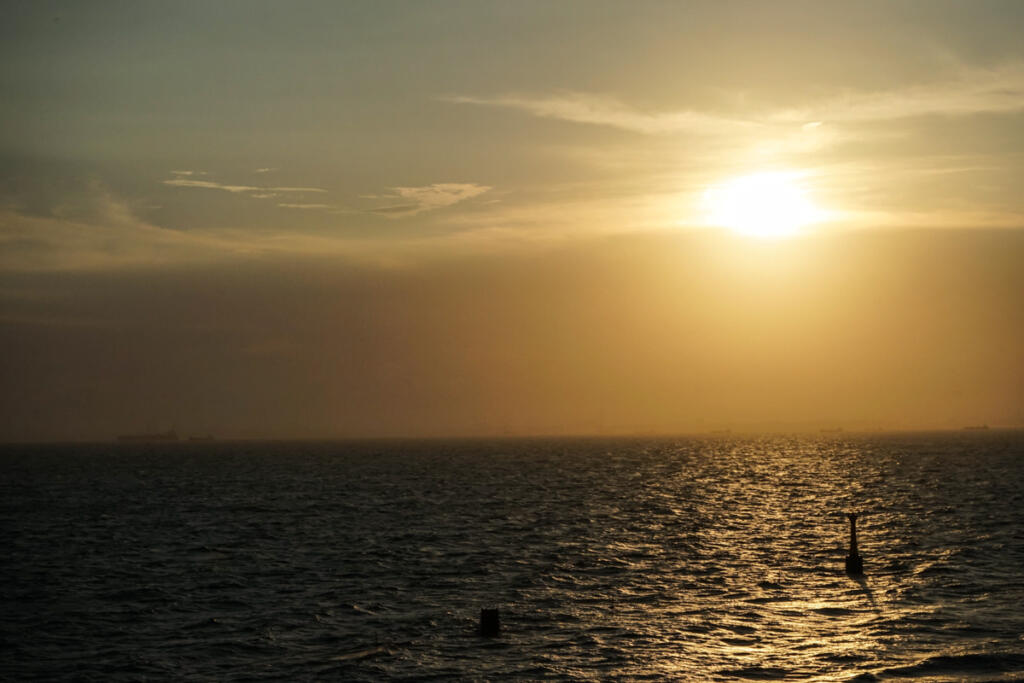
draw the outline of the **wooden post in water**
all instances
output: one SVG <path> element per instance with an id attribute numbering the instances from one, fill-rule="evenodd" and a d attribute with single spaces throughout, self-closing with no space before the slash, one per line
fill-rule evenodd
<path id="1" fill-rule="evenodd" d="M 863 574 L 863 560 L 858 551 L 857 539 L 856 522 L 858 515 L 857 513 L 848 513 L 847 516 L 850 522 L 850 541 L 849 552 L 845 560 L 845 572 L 852 575 L 859 575 Z"/>
<path id="2" fill-rule="evenodd" d="M 480 614 L 480 619 L 479 632 L 481 636 L 488 637 L 495 637 L 499 635 L 500 631 L 500 616 L 499 609 L 495 608 L 482 608 Z"/>

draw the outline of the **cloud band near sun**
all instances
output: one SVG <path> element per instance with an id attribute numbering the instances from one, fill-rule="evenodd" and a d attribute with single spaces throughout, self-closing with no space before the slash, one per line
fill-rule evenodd
<path id="1" fill-rule="evenodd" d="M 817 101 L 793 108 L 762 111 L 750 114 L 701 111 L 695 109 L 656 111 L 642 109 L 614 97 L 590 93 L 576 92 L 541 95 L 504 94 L 493 96 L 458 95 L 441 98 L 449 103 L 505 108 L 521 111 L 537 117 L 576 123 L 610 127 L 637 133 L 654 135 L 676 133 L 711 134 L 728 134 L 778 124 L 832 122 L 843 123 L 893 120 L 927 116 L 967 116 L 977 114 L 1024 111 L 1024 62 L 1014 61 L 991 68 L 963 68 L 952 73 L 946 79 L 877 91 L 851 91 L 823 97 Z"/>

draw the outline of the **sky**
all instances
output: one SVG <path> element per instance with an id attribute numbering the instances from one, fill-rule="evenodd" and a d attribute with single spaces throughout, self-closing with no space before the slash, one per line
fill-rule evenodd
<path id="1" fill-rule="evenodd" d="M 1017 2 L 438 2 L 40 2 L 8 4 L 0 36 L 0 440 L 109 439 L 120 433 L 164 429 L 234 438 L 670 433 L 719 430 L 918 429 L 1024 425 L 1024 4 Z"/>

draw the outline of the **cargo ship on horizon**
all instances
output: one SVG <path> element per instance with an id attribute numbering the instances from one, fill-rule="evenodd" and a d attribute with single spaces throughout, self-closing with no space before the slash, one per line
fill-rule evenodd
<path id="1" fill-rule="evenodd" d="M 147 433 L 120 435 L 116 438 L 118 442 L 137 443 L 159 443 L 176 442 L 180 440 L 174 429 L 165 432 Z"/>

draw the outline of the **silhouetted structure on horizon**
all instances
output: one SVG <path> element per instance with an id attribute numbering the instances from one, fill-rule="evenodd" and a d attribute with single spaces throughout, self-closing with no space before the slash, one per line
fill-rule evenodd
<path id="1" fill-rule="evenodd" d="M 845 569 L 847 574 L 858 575 L 863 574 L 863 560 L 858 551 L 857 539 L 856 522 L 858 515 L 857 513 L 848 513 L 847 516 L 850 522 L 850 541 L 849 552 L 845 560 Z"/>
<path id="2" fill-rule="evenodd" d="M 157 443 L 176 442 L 180 439 L 174 429 L 164 432 L 145 433 L 121 435 L 117 437 L 118 442 L 137 443 Z"/>

